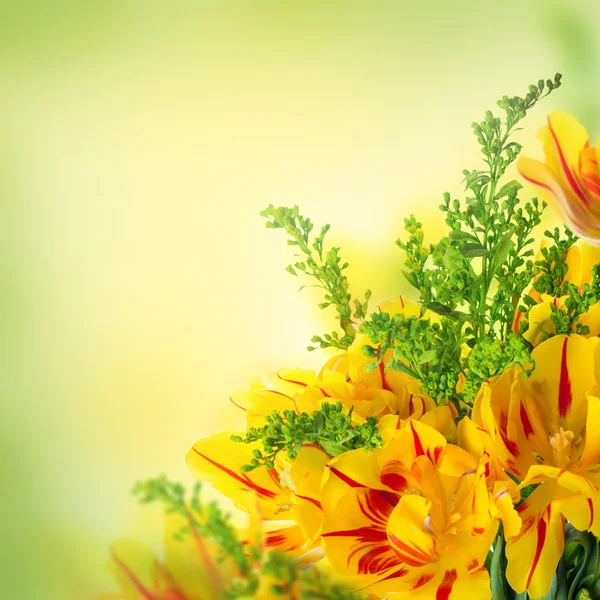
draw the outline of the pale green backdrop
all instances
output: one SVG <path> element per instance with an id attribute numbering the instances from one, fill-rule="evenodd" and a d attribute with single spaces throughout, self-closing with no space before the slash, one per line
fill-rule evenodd
<path id="1" fill-rule="evenodd" d="M 318 223 L 333 223 L 332 240 L 342 245 L 356 292 L 371 286 L 376 300 L 407 291 L 400 274 L 401 257 L 394 245 L 404 215 L 412 210 L 436 232 L 442 223 L 435 210 L 445 189 L 460 192 L 461 169 L 477 166 L 477 148 L 469 126 L 503 94 L 524 93 L 529 83 L 562 71 L 565 86 L 531 115 L 521 136 L 529 154 L 539 154 L 534 135 L 550 110 L 573 111 L 587 126 L 594 141 L 600 132 L 600 2 L 503 1 L 454 2 L 260 1 L 213 2 L 133 0 L 92 1 L 0 1 L 0 215 L 2 446 L 3 485 L 0 499 L 5 532 L 1 545 L 2 597 L 21 600 L 88 599 L 113 586 L 105 567 L 108 543 L 117 536 L 134 536 L 161 549 L 159 512 L 138 509 L 127 494 L 134 479 L 164 472 L 188 481 L 184 453 L 196 438 L 240 423 L 226 399 L 250 377 L 286 366 L 318 366 L 323 357 L 304 352 L 310 336 L 331 326 L 310 292 L 297 294 L 298 283 L 283 271 L 291 256 L 281 236 L 265 230 L 257 212 L 268 204 L 297 204 Z"/>

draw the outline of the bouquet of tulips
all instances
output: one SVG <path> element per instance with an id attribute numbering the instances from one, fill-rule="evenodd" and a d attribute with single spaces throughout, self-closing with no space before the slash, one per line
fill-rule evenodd
<path id="1" fill-rule="evenodd" d="M 522 157 L 513 135 L 526 113 L 560 85 L 560 76 L 531 86 L 525 97 L 504 97 L 498 102 L 502 118 L 489 112 L 472 127 L 484 157 L 481 168 L 464 171 L 465 198 L 458 200 L 445 193 L 441 206 L 449 231 L 438 243 L 425 243 L 422 225 L 413 217 L 405 219 L 405 233 L 397 243 L 404 256 L 404 275 L 414 291 L 411 297 L 394 297 L 369 309 L 370 291 L 359 297 L 352 296 L 339 248 L 326 248 L 327 225 L 317 233 L 297 208 L 269 207 L 262 213 L 269 228 L 282 229 L 297 252 L 289 273 L 312 281 L 324 291 L 321 307 L 336 310 L 340 330 L 312 338 L 312 349 L 328 349 L 329 357 L 319 371 L 282 368 L 231 396 L 232 410 L 245 411 L 246 431 L 220 433 L 194 443 L 186 460 L 195 479 L 210 483 L 248 516 L 234 521 L 215 503 L 201 503 L 198 485 L 190 494 L 164 477 L 138 484 L 134 490 L 144 502 L 162 500 L 167 510 L 167 545 L 163 562 L 134 542 L 119 542 L 112 547 L 112 565 L 128 600 L 210 600 L 220 598 L 495 600 L 533 599 L 578 600 L 600 597 L 600 264 L 600 150 L 590 147 L 584 128 L 571 115 L 552 113 L 540 133 L 545 161 Z M 566 225 L 547 232 L 536 232 L 547 202 L 557 209 Z M 521 178 L 536 187 L 543 199 L 523 199 Z M 512 180 L 504 175 L 515 160 L 520 176 Z"/>

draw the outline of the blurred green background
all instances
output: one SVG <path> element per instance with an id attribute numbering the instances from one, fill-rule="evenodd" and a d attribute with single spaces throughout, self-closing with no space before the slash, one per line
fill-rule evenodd
<path id="1" fill-rule="evenodd" d="M 461 169 L 477 167 L 477 147 L 469 126 L 503 94 L 525 93 L 528 84 L 562 71 L 565 85 L 530 116 L 521 137 L 529 154 L 539 155 L 534 133 L 552 109 L 571 111 L 587 126 L 593 143 L 600 132 L 600 4 L 596 2 L 406 2 L 306 1 L 158 2 L 151 0 L 1 2 L 0 7 L 1 304 L 3 492 L 2 597 L 21 600 L 88 599 L 115 588 L 105 568 L 108 544 L 116 537 L 136 537 L 160 550 L 161 524 L 157 511 L 137 508 L 128 493 L 134 480 L 164 472 L 189 482 L 183 458 L 196 438 L 241 423 L 226 399 L 252 376 L 287 366 L 318 367 L 323 357 L 304 352 L 310 336 L 330 326 L 327 315 L 317 310 L 310 292 L 297 294 L 297 283 L 283 271 L 291 255 L 280 235 L 265 231 L 258 212 L 268 204 L 298 204 L 317 224 L 332 223 L 331 241 L 341 244 L 357 293 L 370 286 L 377 301 L 407 290 L 400 276 L 401 256 L 393 244 L 409 211 L 427 222 L 434 236 L 443 222 L 435 210 L 445 189 L 460 193 Z"/>

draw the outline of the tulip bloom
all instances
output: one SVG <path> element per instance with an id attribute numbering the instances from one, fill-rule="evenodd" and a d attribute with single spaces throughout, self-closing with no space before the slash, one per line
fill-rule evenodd
<path id="1" fill-rule="evenodd" d="M 330 457 L 318 447 L 310 445 L 303 446 L 292 464 L 286 464 L 278 457 L 274 469 L 260 467 L 248 473 L 242 472 L 242 466 L 251 462 L 256 444 L 247 444 L 230 441 L 231 433 L 223 433 L 196 442 L 187 454 L 186 461 L 195 479 L 211 482 L 213 487 L 232 500 L 239 509 L 250 513 L 258 504 L 258 510 L 265 523 L 265 543 L 267 547 L 302 555 L 311 553 L 311 557 L 321 557 L 310 552 L 318 548 L 322 514 L 319 489 L 324 467 Z"/>
<path id="2" fill-rule="evenodd" d="M 300 583 L 288 581 L 284 571 L 281 579 L 265 574 L 263 568 L 271 550 L 268 543 L 268 533 L 263 529 L 258 511 L 254 510 L 250 514 L 248 531 L 241 534 L 247 549 L 249 544 L 259 550 L 258 554 L 247 552 L 248 563 L 247 570 L 243 570 L 229 557 L 222 557 L 222 549 L 211 541 L 200 537 L 192 522 L 172 513 L 166 513 L 165 558 L 164 563 L 159 561 L 150 549 L 138 542 L 125 540 L 114 543 L 111 547 L 109 565 L 120 588 L 120 593 L 99 596 L 96 600 L 219 600 L 235 580 L 246 581 L 250 575 L 258 577 L 258 588 L 251 596 L 256 600 L 294 599 L 299 597 Z M 186 524 L 191 528 L 191 536 L 178 536 L 174 535 Z"/>
<path id="3" fill-rule="evenodd" d="M 248 427 L 264 425 L 264 418 L 274 411 L 295 410 L 298 414 L 305 412 L 309 414 L 319 409 L 322 404 L 340 402 L 348 409 L 352 407 L 354 423 L 361 424 L 369 416 L 384 417 L 388 415 L 399 416 L 402 420 L 417 419 L 437 429 L 450 441 L 456 441 L 455 409 L 453 405 L 438 406 L 422 389 L 419 381 L 407 374 L 392 370 L 385 372 L 385 363 L 392 353 L 374 371 L 368 371 L 366 366 L 375 361 L 364 355 L 362 347 L 370 343 L 369 337 L 359 333 L 348 351 L 335 356 L 326 363 L 318 375 L 314 371 L 298 369 L 283 369 L 269 375 L 268 382 L 264 383 L 258 379 L 251 380 L 249 390 L 236 392 L 231 398 L 233 404 L 246 412 Z M 378 307 L 380 311 L 396 314 L 401 312 L 407 316 L 420 316 L 420 305 L 400 300 L 384 302 Z"/>
<path id="4" fill-rule="evenodd" d="M 491 518 L 483 465 L 463 449 L 449 444 L 439 432 L 417 421 L 411 420 L 403 424 L 401 431 L 380 450 L 368 452 L 361 449 L 342 454 L 328 463 L 322 491 L 322 499 L 325 516 L 322 536 L 325 555 L 335 570 L 349 578 L 356 589 L 387 598 L 397 597 L 452 599 L 463 597 L 478 599 L 491 599 L 489 576 L 483 565 L 498 527 L 497 521 Z"/>
<path id="5" fill-rule="evenodd" d="M 302 410 L 307 410 L 306 399 L 318 405 L 319 401 L 327 401 L 327 397 L 341 401 L 346 407 L 354 406 L 354 412 L 364 418 L 373 415 L 384 419 L 387 424 L 392 423 L 396 426 L 396 419 L 387 418 L 387 415 L 399 416 L 402 420 L 415 419 L 433 427 L 439 431 L 450 441 L 456 441 L 455 409 L 453 405 L 438 406 L 422 389 L 419 381 L 410 375 L 393 370 L 385 370 L 386 363 L 393 356 L 391 351 L 385 356 L 377 369 L 368 371 L 367 366 L 376 361 L 363 353 L 363 345 L 372 345 L 368 336 L 359 333 L 348 351 L 334 357 L 327 362 L 319 375 L 321 398 L 316 394 L 307 394 L 298 398 L 298 406 L 302 405 Z M 421 304 L 408 302 L 400 298 L 384 302 L 377 307 L 380 312 L 386 312 L 392 315 L 401 313 L 407 317 L 420 317 Z M 437 315 L 426 311 L 425 318 L 438 319 Z"/>
<path id="6" fill-rule="evenodd" d="M 537 304 L 530 309 L 527 329 L 522 336 L 535 347 L 549 335 L 556 334 L 556 328 L 550 317 L 555 308 L 563 309 L 568 296 L 552 296 L 545 294 L 539 294 L 533 287 L 528 294 Z M 565 257 L 566 270 L 565 281 L 576 286 L 581 293 L 585 284 L 590 284 L 592 279 L 592 268 L 600 262 L 600 247 L 595 247 L 580 239 L 570 247 Z M 584 314 L 579 318 L 579 323 L 589 328 L 589 337 L 594 337 L 600 335 L 600 303 L 594 305 Z M 512 328 L 515 333 L 519 332 L 524 313 L 516 310 Z M 536 258 L 536 260 L 541 260 L 541 250 Z M 544 240 L 541 247 L 548 245 Z"/>
<path id="7" fill-rule="evenodd" d="M 580 236 L 595 245 L 600 245 L 600 146 L 596 148 L 590 147 L 586 129 L 572 116 L 558 111 L 548 115 L 548 124 L 538 131 L 538 138 L 544 145 L 545 163 L 523 156 L 518 160 L 518 170 L 525 179 L 538 187 L 542 196 L 557 208 L 567 225 Z"/>
<path id="8" fill-rule="evenodd" d="M 178 515 L 170 514 L 165 516 L 165 556 L 164 563 L 159 561 L 151 550 L 143 544 L 125 539 L 111 545 L 109 566 L 120 588 L 121 593 L 101 596 L 97 600 L 218 600 L 233 578 L 241 576 L 232 560 L 216 562 L 217 548 L 211 541 L 202 538 L 191 524 L 192 535 L 177 539 L 173 535 L 187 522 Z"/>
<path id="9" fill-rule="evenodd" d="M 539 598 L 548 592 L 564 548 L 565 518 L 580 530 L 589 530 L 600 536 L 600 436 L 597 431 L 600 415 L 600 399 L 598 392 L 600 373 L 600 339 L 561 335 L 553 337 L 537 346 L 533 353 L 536 364 L 533 374 L 527 380 L 519 367 L 515 366 L 483 385 L 473 410 L 472 420 L 476 426 L 489 434 L 493 445 L 493 454 L 505 470 L 522 482 L 521 487 L 533 484 L 540 484 L 516 510 L 523 524 L 518 534 L 507 537 L 508 581 L 518 594 L 526 590 L 532 598 Z"/>

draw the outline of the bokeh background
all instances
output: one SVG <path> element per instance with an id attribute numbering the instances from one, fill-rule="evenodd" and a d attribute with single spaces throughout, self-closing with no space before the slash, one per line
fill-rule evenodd
<path id="1" fill-rule="evenodd" d="M 393 244 L 409 211 L 426 221 L 434 238 L 443 221 L 435 210 L 445 189 L 460 193 L 462 168 L 478 166 L 477 146 L 469 125 L 504 94 L 525 93 L 528 84 L 562 71 L 565 85 L 530 116 L 520 137 L 529 154 L 539 154 L 534 135 L 549 111 L 560 108 L 578 115 L 595 141 L 600 131 L 600 6 L 597 2 L 370 1 L 201 1 L 105 0 L 101 2 L 0 0 L 0 301 L 2 489 L 0 495 L 4 536 L 1 545 L 2 597 L 21 600 L 88 599 L 115 588 L 105 567 L 108 545 L 116 537 L 135 537 L 160 550 L 162 525 L 157 510 L 139 509 L 128 494 L 134 480 L 163 473 L 189 482 L 183 458 L 192 441 L 219 429 L 234 429 L 241 421 L 228 402 L 229 393 L 244 387 L 248 378 L 287 366 L 318 367 L 324 356 L 304 351 L 311 336 L 332 326 L 329 316 L 316 308 L 314 291 L 296 292 L 299 284 L 284 271 L 292 256 L 280 233 L 265 230 L 259 211 L 270 203 L 297 205 L 319 225 L 332 222 L 331 242 L 342 246 L 355 293 L 371 288 L 376 300 L 407 291 L 400 274 L 402 256 Z"/>

